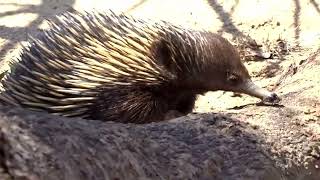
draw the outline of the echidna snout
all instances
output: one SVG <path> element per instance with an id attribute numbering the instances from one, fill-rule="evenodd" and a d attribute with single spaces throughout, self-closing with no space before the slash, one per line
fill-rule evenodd
<path id="1" fill-rule="evenodd" d="M 250 80 L 246 80 L 248 81 L 244 82 L 239 91 L 240 92 L 253 96 L 259 98 L 264 102 L 271 103 L 277 103 L 281 100 L 280 99 L 276 93 L 268 91 L 260 87 L 255 84 Z"/>

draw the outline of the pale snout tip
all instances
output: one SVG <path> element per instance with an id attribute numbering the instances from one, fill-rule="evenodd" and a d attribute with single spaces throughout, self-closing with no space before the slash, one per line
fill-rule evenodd
<path id="1" fill-rule="evenodd" d="M 280 102 L 281 100 L 281 99 L 276 93 L 272 92 L 269 91 L 265 89 L 260 87 L 255 84 L 250 80 L 248 80 L 240 86 L 241 92 L 258 98 L 261 99 L 262 103 L 272 104 L 276 104 Z"/>
<path id="2" fill-rule="evenodd" d="M 278 103 L 282 100 L 281 99 L 276 93 L 272 92 L 270 94 L 262 99 L 262 102 L 267 103 L 277 104 Z"/>

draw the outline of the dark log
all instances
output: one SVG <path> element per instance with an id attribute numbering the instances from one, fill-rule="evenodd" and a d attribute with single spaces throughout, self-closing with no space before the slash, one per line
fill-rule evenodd
<path id="1" fill-rule="evenodd" d="M 266 143 L 263 138 L 265 135 L 247 123 L 223 115 L 213 114 L 192 115 L 165 122 L 144 125 L 126 124 L 119 124 L 111 122 L 91 121 L 79 119 L 69 119 L 57 116 L 6 107 L 0 107 L 0 170 L 0 178 L 5 179 L 56 180 L 70 180 L 131 179 L 230 179 L 294 179 L 302 176 L 306 179 L 316 179 L 320 175 L 319 171 L 310 169 L 303 171 L 296 166 L 297 162 L 291 151 L 280 155 L 270 150 L 271 143 Z M 314 165 L 316 157 L 304 161 Z M 292 157 L 291 165 L 286 163 L 285 159 Z M 310 143 L 310 148 L 317 144 Z M 289 169 L 295 168 L 295 172 Z"/>

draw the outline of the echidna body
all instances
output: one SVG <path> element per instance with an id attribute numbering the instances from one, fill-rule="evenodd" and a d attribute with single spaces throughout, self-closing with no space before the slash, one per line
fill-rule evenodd
<path id="1" fill-rule="evenodd" d="M 189 30 L 166 22 L 154 23 L 133 18 L 122 14 L 118 15 L 111 12 L 106 14 L 96 13 L 66 13 L 50 23 L 51 28 L 30 41 L 30 46 L 25 48 L 18 61 L 13 61 L 11 65 L 11 71 L 2 81 L 4 91 L 0 95 L 1 102 L 5 104 L 46 111 L 50 113 L 71 117 L 77 116 L 89 119 L 124 122 L 141 123 L 164 120 L 168 112 L 173 111 L 186 114 L 192 111 L 197 95 L 208 91 L 223 90 L 245 93 L 274 102 L 278 99 L 276 95 L 257 87 L 250 81 L 250 77 L 235 48 L 225 39 L 211 32 Z"/>

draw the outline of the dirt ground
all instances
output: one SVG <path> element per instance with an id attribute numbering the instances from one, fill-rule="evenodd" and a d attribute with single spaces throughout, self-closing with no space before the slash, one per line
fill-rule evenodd
<path id="1" fill-rule="evenodd" d="M 125 0 L 119 1 L 105 0 L 0 0 L 0 73 L 8 69 L 7 61 L 18 56 L 21 45 L 26 42 L 28 34 L 36 34 L 40 28 L 47 28 L 44 20 L 67 10 L 75 9 L 82 11 L 102 10 L 111 9 L 117 12 L 125 12 L 143 18 L 160 19 L 195 29 L 205 29 L 219 33 L 228 39 L 237 46 L 250 73 L 257 84 L 278 93 L 282 100 L 280 106 L 259 106 L 258 99 L 244 95 L 239 95 L 227 92 L 211 92 L 199 97 L 194 111 L 201 113 L 221 113 L 245 121 L 268 135 L 265 140 L 273 144 L 278 144 L 278 149 L 272 150 L 283 153 L 295 151 L 299 153 L 291 159 L 297 159 L 295 163 L 299 162 L 304 163 L 306 158 L 304 148 L 311 144 L 310 142 L 320 142 L 320 104 L 319 100 L 320 90 L 320 0 L 232 0 L 174 0 Z M 305 146 L 295 142 L 295 137 L 308 136 Z M 311 158 L 320 156 L 319 147 L 317 152 L 312 152 Z M 290 131 L 295 128 L 299 131 Z M 320 166 L 320 160 L 318 164 L 316 168 Z"/>

